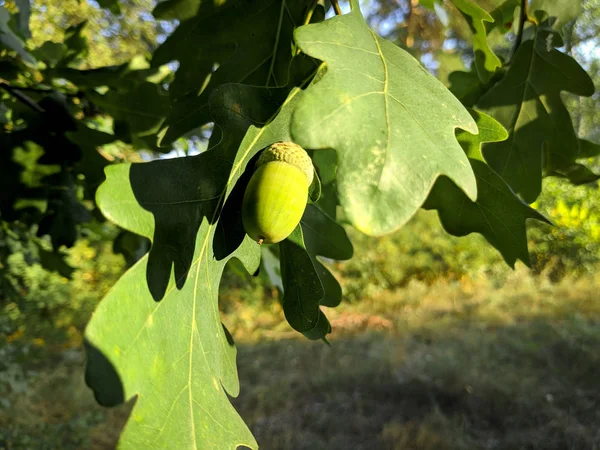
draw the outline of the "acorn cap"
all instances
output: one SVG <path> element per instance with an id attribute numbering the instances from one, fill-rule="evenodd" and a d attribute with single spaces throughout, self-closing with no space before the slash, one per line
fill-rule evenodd
<path id="1" fill-rule="evenodd" d="M 263 150 L 256 164 L 256 168 L 269 162 L 276 161 L 286 162 L 295 166 L 302 170 L 305 174 L 307 178 L 308 186 L 312 184 L 314 173 L 314 169 L 311 158 L 309 156 L 303 148 L 296 144 L 291 142 L 277 142 Z"/>

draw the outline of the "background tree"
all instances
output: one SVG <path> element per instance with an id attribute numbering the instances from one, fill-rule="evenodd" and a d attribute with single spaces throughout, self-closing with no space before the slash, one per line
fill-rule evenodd
<path id="1" fill-rule="evenodd" d="M 322 307 L 337 307 L 342 298 L 341 285 L 322 261 L 350 259 L 353 249 L 342 222 L 370 235 L 386 234 L 403 226 L 421 209 L 436 210 L 444 228 L 456 237 L 479 232 L 511 267 L 519 260 L 529 266 L 526 219 L 548 220 L 533 207 L 551 208 L 583 229 L 567 248 L 592 256 L 598 247 L 597 217 L 590 213 L 597 191 L 597 127 L 593 80 L 576 61 L 597 78 L 596 62 L 588 56 L 594 48 L 595 2 L 561 8 L 547 2 L 405 2 L 370 2 L 364 5 L 364 21 L 356 2 L 341 15 L 337 3 L 276 1 L 209 3 L 174 0 L 159 3 L 150 15 L 151 2 L 99 2 L 5 2 L 0 12 L 0 79 L 3 131 L 0 137 L 0 219 L 2 223 L 0 273 L 3 301 L 15 304 L 44 290 L 33 288 L 23 264 L 38 263 L 69 278 L 73 271 L 64 258 L 82 235 L 95 242 L 112 241 L 131 267 L 99 306 L 86 334 L 88 357 L 86 379 L 101 404 L 113 405 L 140 394 L 121 441 L 124 447 L 162 442 L 171 447 L 257 445 L 224 392 L 235 396 L 239 390 L 232 337 L 220 321 L 217 297 L 221 276 L 227 263 L 235 258 L 252 274 L 260 269 L 279 290 L 283 311 L 290 326 L 310 339 L 325 339 L 332 329 Z M 245 236 L 239 214 L 241 197 L 251 174 L 255 155 L 273 142 L 292 140 L 310 150 L 321 183 L 297 230 L 278 247 L 261 248 Z M 549 192 L 562 192 L 562 204 L 540 196 L 543 177 L 565 178 L 574 184 L 596 186 L 569 198 L 564 184 L 546 182 Z M 546 225 L 537 225 L 537 241 L 564 240 L 565 232 L 549 232 Z M 551 257 L 541 244 L 533 261 L 540 271 Z M 450 92 L 422 70 L 410 53 L 448 85 Z M 172 160 L 163 158 L 175 149 L 194 156 Z M 561 96 L 564 91 L 575 120 L 573 126 Z M 386 38 L 373 35 L 366 23 Z M 14 253 L 23 259 L 7 263 Z M 105 218 L 124 228 L 117 231 Z"/>

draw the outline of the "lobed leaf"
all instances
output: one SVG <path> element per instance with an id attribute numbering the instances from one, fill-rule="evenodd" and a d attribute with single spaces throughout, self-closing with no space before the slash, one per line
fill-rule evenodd
<path id="1" fill-rule="evenodd" d="M 353 247 L 343 227 L 330 218 L 316 206 L 308 205 L 304 213 L 300 224 L 289 237 L 280 244 L 280 259 L 283 294 L 282 304 L 286 318 L 292 327 L 310 339 L 321 339 L 331 332 L 331 327 L 327 319 L 319 307 L 322 305 L 332 307 L 338 306 L 342 299 L 342 289 L 337 280 L 325 266 L 317 259 L 317 255 L 336 260 L 345 260 L 352 257 Z"/>
<path id="2" fill-rule="evenodd" d="M 546 22 L 535 28 L 535 39 L 522 42 L 511 62 L 506 75 L 478 100 L 476 107 L 496 118 L 509 131 L 509 137 L 506 141 L 484 145 L 483 153 L 490 166 L 527 202 L 533 202 L 541 192 L 542 169 L 552 172 L 566 168 L 578 157 L 579 143 L 568 112 L 561 98 L 561 91 L 589 97 L 594 91 L 593 81 L 582 67 L 571 57 L 553 48 L 562 45 L 560 38 Z"/>
<path id="3" fill-rule="evenodd" d="M 494 21 L 493 17 L 480 7 L 468 0 L 452 0 L 453 4 L 461 13 L 467 22 L 473 34 L 473 47 L 475 55 L 475 68 L 480 80 L 484 83 L 488 82 L 491 78 L 496 70 L 502 66 L 500 59 L 494 54 L 487 41 L 486 23 L 491 23 Z"/>
<path id="4" fill-rule="evenodd" d="M 250 160 L 259 150 L 289 133 L 286 127 L 279 127 L 276 119 L 265 126 L 283 100 L 281 90 L 270 90 L 239 85 L 228 85 L 214 92 L 211 104 L 219 137 L 218 145 L 195 157 L 112 166 L 107 169 L 107 180 L 98 190 L 97 201 L 103 213 L 123 228 L 151 239 L 152 249 L 123 276 L 100 304 L 86 330 L 89 358 L 85 377 L 101 404 L 113 404 L 138 396 L 134 409 L 121 437 L 119 448 L 235 448 L 241 445 L 257 449 L 255 440 L 230 403 L 227 395 L 237 396 L 239 389 L 235 360 L 236 351 L 230 335 L 220 323 L 217 297 L 220 277 L 228 259 L 239 258 L 250 273 L 257 271 L 260 255 L 259 246 L 244 235 L 227 236 L 230 247 L 224 247 L 221 237 L 221 208 L 234 198 L 233 191 Z"/>
<path id="5" fill-rule="evenodd" d="M 478 125 L 479 136 L 458 130 L 457 137 L 469 159 L 477 180 L 478 198 L 476 202 L 472 201 L 446 177 L 441 177 L 436 183 L 425 205 L 425 209 L 436 209 L 445 230 L 453 235 L 462 236 L 475 232 L 480 233 L 501 253 L 507 264 L 513 267 L 518 258 L 529 266 L 529 256 L 527 247 L 526 220 L 532 218 L 547 222 L 547 219 L 517 197 L 500 177 L 485 163 L 481 154 L 481 145 L 486 142 L 496 142 L 505 140 L 508 136 L 507 131 L 493 118 L 477 111 L 470 110 Z"/>
<path id="6" fill-rule="evenodd" d="M 241 0 L 231 0 L 218 7 L 209 2 L 201 4 L 196 16 L 182 23 L 175 31 L 154 53 L 153 65 L 163 65 L 177 59 L 181 64 L 169 88 L 172 104 L 172 111 L 166 122 L 167 130 L 162 140 L 162 145 L 171 142 L 187 132 L 211 121 L 208 104 L 209 97 L 213 89 L 222 84 L 232 82 L 263 86 L 285 86 L 288 81 L 288 69 L 293 56 L 292 37 L 293 29 L 302 22 L 306 7 L 305 2 L 282 0 L 260 0 L 252 2 Z"/>
<path id="7" fill-rule="evenodd" d="M 532 0 L 529 9 L 531 12 L 540 11 L 546 12 L 549 16 L 558 18 L 558 20 L 555 25 L 557 25 L 561 27 L 570 21 L 575 19 L 581 14 L 582 4 L 581 0 L 570 0 L 566 1 L 554 0 Z"/>
<path id="8" fill-rule="evenodd" d="M 337 188 L 340 202 L 352 224 L 366 234 L 379 235 L 391 232 L 404 224 L 424 202 L 436 178 L 441 174 L 449 175 L 472 199 L 476 199 L 476 182 L 468 161 L 454 135 L 455 128 L 460 127 L 476 133 L 476 125 L 466 110 L 452 94 L 408 53 L 374 34 L 368 27 L 354 0 L 352 12 L 323 22 L 302 27 L 295 32 L 296 42 L 303 52 L 326 63 L 327 72 L 302 95 L 292 120 L 292 135 L 295 141 L 306 148 L 317 149 L 334 148 L 337 152 Z"/>
<path id="9" fill-rule="evenodd" d="M 512 29 L 513 25 L 515 11 L 520 5 L 519 0 L 506 0 L 489 13 L 493 19 L 493 22 L 485 22 L 487 34 L 492 33 L 492 30 L 497 29 L 501 34 L 505 34 Z"/>

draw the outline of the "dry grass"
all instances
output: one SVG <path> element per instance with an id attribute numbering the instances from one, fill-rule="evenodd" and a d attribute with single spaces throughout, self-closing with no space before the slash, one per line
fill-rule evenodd
<path id="1" fill-rule="evenodd" d="M 431 286 L 413 283 L 401 290 L 383 293 L 360 302 L 325 311 L 335 328 L 330 347 L 320 342 L 309 342 L 288 329 L 276 300 L 262 302 L 262 307 L 235 302 L 235 292 L 230 292 L 224 320 L 239 344 L 239 367 L 243 393 L 233 402 L 252 429 L 263 449 L 284 450 L 320 449 L 461 450 L 465 449 L 591 450 L 600 448 L 600 276 L 551 284 L 518 270 L 499 287 L 484 279 L 439 282 Z M 22 449 L 91 448 L 96 450 L 113 448 L 128 411 L 127 406 L 107 411 L 97 407 L 82 380 L 82 354 L 72 350 L 47 359 L 22 392 L 13 391 L 7 397 L 11 405 L 0 412 L 0 448 Z"/>

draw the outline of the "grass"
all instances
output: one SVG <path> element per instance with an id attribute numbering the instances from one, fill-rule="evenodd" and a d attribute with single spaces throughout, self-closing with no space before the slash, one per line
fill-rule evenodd
<path id="1" fill-rule="evenodd" d="M 466 449 L 589 450 L 600 449 L 600 282 L 600 276 L 563 280 L 557 284 L 529 276 L 524 270 L 517 270 L 498 287 L 484 278 L 426 284 L 412 282 L 402 289 L 382 292 L 370 298 L 325 311 L 335 328 L 330 347 L 320 342 L 309 342 L 288 329 L 276 300 L 268 295 L 261 301 L 240 301 L 241 290 L 224 292 L 224 321 L 237 340 L 241 395 L 233 402 L 254 433 L 262 449 L 285 450 L 354 449 L 427 450 Z M 96 406 L 82 379 L 83 354 L 76 348 L 51 352 L 51 356 L 38 347 L 39 365 L 34 354 L 18 368 L 32 366 L 25 379 L 14 373 L 9 384 L 5 375 L 0 375 L 0 384 L 8 385 L 0 411 L 0 449 L 113 449 L 128 412 L 129 405 L 109 410 Z"/>

